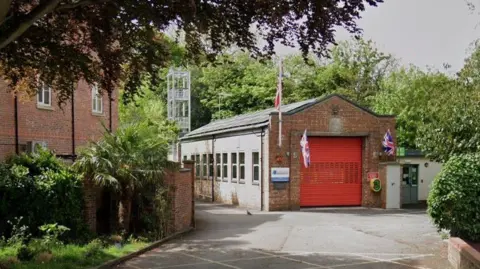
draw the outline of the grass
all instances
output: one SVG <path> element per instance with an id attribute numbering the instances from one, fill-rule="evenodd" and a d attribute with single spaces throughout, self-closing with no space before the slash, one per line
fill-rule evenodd
<path id="1" fill-rule="evenodd" d="M 51 260 L 43 263 L 35 261 L 35 257 L 32 261 L 26 262 L 20 262 L 7 268 L 18 269 L 73 269 L 88 268 L 97 266 L 107 261 L 121 257 L 138 250 L 147 246 L 147 243 L 140 242 L 136 243 L 125 244 L 121 249 L 114 246 L 100 249 L 96 254 L 87 257 L 86 252 L 86 246 L 70 245 L 65 245 L 59 248 L 53 249 L 52 252 L 53 256 Z M 16 256 L 16 248 L 12 247 L 0 248 L 0 262 L 4 263 Z"/>

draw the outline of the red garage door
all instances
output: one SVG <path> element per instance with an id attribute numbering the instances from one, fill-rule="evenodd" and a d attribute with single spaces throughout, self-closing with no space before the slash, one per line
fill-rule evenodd
<path id="1" fill-rule="evenodd" d="M 361 205 L 362 151 L 362 138 L 328 137 L 308 137 L 311 155 L 311 164 L 309 168 L 304 168 L 303 161 L 301 157 L 301 179 L 300 206 L 350 206 Z"/>

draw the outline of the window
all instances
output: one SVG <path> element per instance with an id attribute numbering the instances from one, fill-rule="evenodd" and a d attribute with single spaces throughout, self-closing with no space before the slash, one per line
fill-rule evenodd
<path id="1" fill-rule="evenodd" d="M 222 154 L 218 153 L 217 152 L 215 161 L 216 165 L 216 178 L 219 182 L 220 181 L 222 177 L 221 176 L 221 155 Z"/>
<path id="2" fill-rule="evenodd" d="M 191 155 L 190 158 L 191 161 L 195 161 L 195 159 L 194 155 Z"/>
<path id="3" fill-rule="evenodd" d="M 240 178 L 240 182 L 245 182 L 245 153 L 241 152 L 240 154 L 239 152 L 239 160 Z"/>
<path id="4" fill-rule="evenodd" d="M 187 161 L 187 156 L 185 154 L 183 157 L 184 162 L 186 159 Z"/>
<path id="5" fill-rule="evenodd" d="M 213 154 L 209 154 L 208 159 L 209 157 L 209 168 L 208 166 L 209 172 L 209 177 L 213 179 L 214 172 L 213 167 L 214 169 L 214 163 Z"/>
<path id="6" fill-rule="evenodd" d="M 237 182 L 237 153 L 231 153 L 231 163 L 232 177 L 231 181 L 233 182 Z"/>
<path id="7" fill-rule="evenodd" d="M 43 82 L 37 93 L 37 105 L 51 107 L 51 93 L 52 91 L 50 87 L 44 83 Z"/>
<path id="8" fill-rule="evenodd" d="M 92 112 L 95 113 L 102 114 L 103 112 L 103 98 L 99 93 L 98 87 L 96 83 L 93 87 L 92 85 Z"/>
<path id="9" fill-rule="evenodd" d="M 208 155 L 204 154 L 202 156 L 202 175 L 204 178 L 205 180 L 207 177 L 207 156 Z"/>
<path id="10" fill-rule="evenodd" d="M 223 170 L 222 177 L 223 181 L 228 181 L 228 155 L 227 153 L 223 153 L 222 160 L 222 164 Z"/>
<path id="11" fill-rule="evenodd" d="M 195 172 L 197 179 L 200 178 L 200 174 L 201 170 L 200 167 L 201 169 L 200 155 L 196 154 L 198 155 L 195 155 L 195 170 L 196 170 Z"/>
<path id="12" fill-rule="evenodd" d="M 260 179 L 260 167 L 259 152 L 253 152 L 252 155 L 252 162 L 253 166 L 252 169 L 253 173 L 252 178 L 252 183 L 254 184 L 258 184 Z"/>

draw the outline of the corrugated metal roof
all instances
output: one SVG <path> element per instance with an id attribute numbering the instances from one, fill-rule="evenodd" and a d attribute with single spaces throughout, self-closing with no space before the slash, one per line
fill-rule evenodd
<path id="1" fill-rule="evenodd" d="M 229 118 L 215 121 L 208 124 L 204 126 L 192 131 L 184 136 L 181 140 L 186 139 L 197 137 L 222 133 L 226 132 L 235 131 L 258 128 L 267 125 L 270 118 L 270 114 L 277 111 L 273 108 L 272 108 L 250 113 L 244 114 Z M 282 106 L 282 113 L 287 113 L 298 109 L 304 106 L 314 103 L 317 99 L 311 99 L 309 100 L 303 101 Z"/>

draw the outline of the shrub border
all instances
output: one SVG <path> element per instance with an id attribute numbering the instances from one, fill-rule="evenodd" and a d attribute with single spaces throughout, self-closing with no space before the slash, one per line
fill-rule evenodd
<path id="1" fill-rule="evenodd" d="M 182 235 L 186 234 L 190 232 L 195 228 L 191 227 L 187 229 L 176 233 L 163 239 L 156 241 L 149 245 L 139 250 L 113 260 L 108 261 L 98 266 L 90 268 L 93 269 L 108 269 L 125 262 L 126 261 L 134 258 L 163 244 Z"/>

